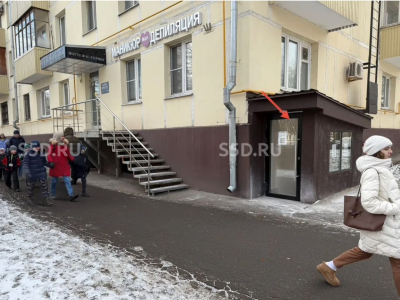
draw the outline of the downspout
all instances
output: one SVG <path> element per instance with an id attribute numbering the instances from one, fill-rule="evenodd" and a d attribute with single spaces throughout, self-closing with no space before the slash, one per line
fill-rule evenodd
<path id="1" fill-rule="evenodd" d="M 11 42 L 12 62 L 13 77 L 14 85 L 14 91 L 15 103 L 16 107 L 17 117 L 13 122 L 13 127 L 18 130 L 20 130 L 20 128 L 16 125 L 19 120 L 18 100 L 18 95 L 16 78 L 15 63 L 15 59 L 14 61 L 15 56 L 14 49 L 13 27 L 11 24 L 11 3 L 8 4 L 9 12 L 8 17 L 8 21 L 10 25 L 10 27 L 11 35 L 10 33 L 11 38 Z"/>
<path id="2" fill-rule="evenodd" d="M 229 80 L 228 84 L 224 88 L 224 104 L 229 112 L 229 154 L 230 176 L 230 186 L 226 189 L 231 192 L 236 191 L 236 159 L 237 161 L 236 152 L 236 108 L 230 100 L 230 94 L 232 90 L 236 85 L 236 72 L 237 50 L 237 20 L 238 16 L 237 1 L 231 1 L 231 20 L 230 43 L 230 52 L 229 75 Z"/>

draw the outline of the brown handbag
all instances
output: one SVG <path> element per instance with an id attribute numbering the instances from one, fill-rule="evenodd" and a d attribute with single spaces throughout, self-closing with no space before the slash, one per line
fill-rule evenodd
<path id="1" fill-rule="evenodd" d="M 344 196 L 344 224 L 349 227 L 361 230 L 368 231 L 381 231 L 385 221 L 387 215 L 381 214 L 372 214 L 366 211 L 361 204 L 361 193 L 360 195 L 361 187 L 361 183 L 360 183 L 358 192 L 356 197 L 354 196 Z M 379 179 L 379 172 L 374 168 L 377 171 Z"/>

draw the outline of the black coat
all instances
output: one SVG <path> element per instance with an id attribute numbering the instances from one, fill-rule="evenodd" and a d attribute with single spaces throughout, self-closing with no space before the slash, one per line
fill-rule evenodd
<path id="1" fill-rule="evenodd" d="M 81 178 L 87 176 L 90 170 L 90 162 L 87 156 L 86 155 L 81 153 L 76 157 L 72 164 L 72 172 L 71 177 L 74 178 Z"/>
<path id="2" fill-rule="evenodd" d="M 23 154 L 24 152 L 25 140 L 21 135 L 18 139 L 14 137 L 12 137 L 9 141 L 8 145 L 8 149 L 13 145 L 17 147 L 17 153 L 19 154 Z M 19 145 L 23 144 L 22 145 L 22 146 Z"/>
<path id="3" fill-rule="evenodd" d="M 42 179 L 46 179 L 47 177 L 46 168 L 44 167 L 50 167 L 50 166 L 46 158 L 45 154 L 31 150 L 25 154 L 23 162 L 23 168 L 26 175 L 31 177 L 30 178 L 31 180 Z"/>

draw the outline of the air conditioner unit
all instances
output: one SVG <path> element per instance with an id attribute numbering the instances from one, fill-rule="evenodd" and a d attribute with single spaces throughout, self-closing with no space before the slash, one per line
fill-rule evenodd
<path id="1" fill-rule="evenodd" d="M 346 70 L 346 74 L 348 81 L 352 81 L 361 80 L 363 79 L 363 63 L 359 62 L 354 62 L 350 63 Z"/>

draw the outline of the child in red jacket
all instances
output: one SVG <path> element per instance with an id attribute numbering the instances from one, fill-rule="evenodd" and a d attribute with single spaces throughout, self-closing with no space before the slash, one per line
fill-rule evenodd
<path id="1" fill-rule="evenodd" d="M 13 145 L 13 146 L 10 147 L 10 151 L 7 155 L 2 161 L 2 163 L 5 167 L 4 174 L 5 172 L 5 181 L 6 185 L 10 190 L 11 188 L 11 176 L 13 179 L 13 187 L 16 192 L 20 192 L 18 176 L 18 169 L 21 165 L 20 159 L 19 158 L 17 154 L 17 147 Z"/>

